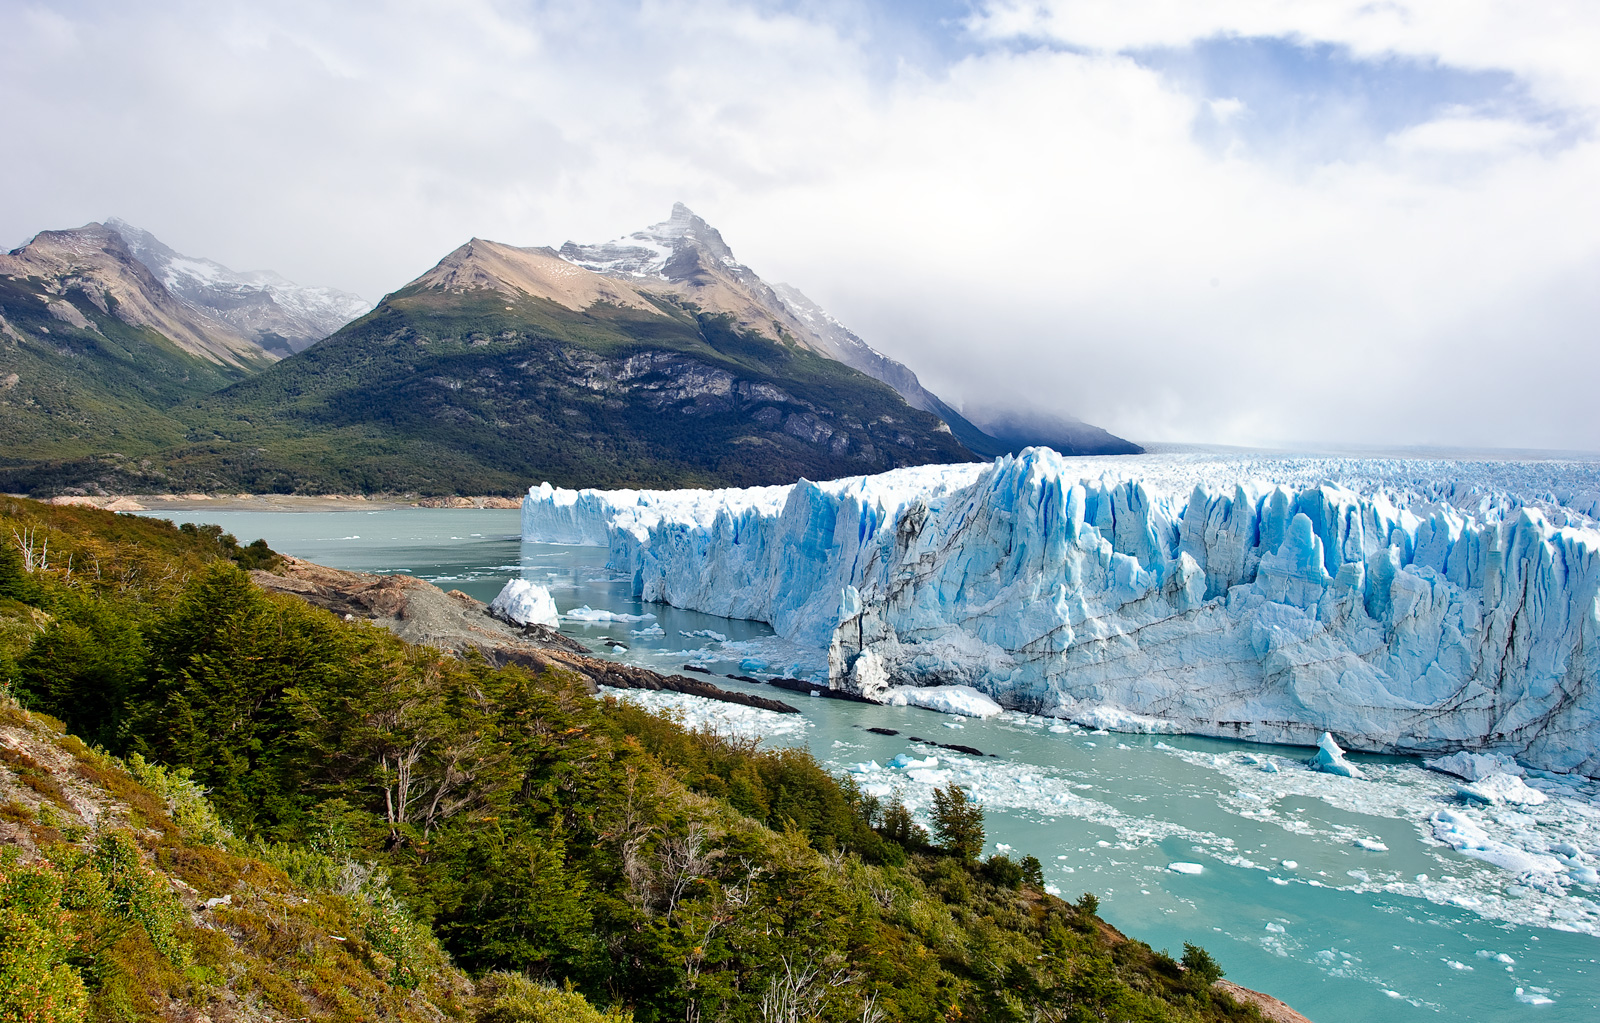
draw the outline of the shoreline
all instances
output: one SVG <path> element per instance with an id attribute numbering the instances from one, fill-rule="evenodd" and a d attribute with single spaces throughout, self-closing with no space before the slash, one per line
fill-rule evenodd
<path id="1" fill-rule="evenodd" d="M 397 510 L 409 508 L 442 509 L 482 509 L 507 510 L 521 508 L 521 497 L 481 496 L 420 497 L 415 495 L 386 495 L 336 494 L 320 495 L 232 493 L 226 494 L 183 494 L 78 496 L 70 495 L 30 499 L 54 506 L 82 506 L 115 512 L 198 511 L 205 510 L 228 511 L 293 512 Z"/>

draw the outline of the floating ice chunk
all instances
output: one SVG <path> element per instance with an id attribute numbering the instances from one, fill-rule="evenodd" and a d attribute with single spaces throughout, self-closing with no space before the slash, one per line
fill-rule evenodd
<path id="1" fill-rule="evenodd" d="M 1507 803 L 1518 805 L 1539 805 L 1548 801 L 1545 793 L 1530 787 L 1520 778 L 1506 773 L 1492 773 L 1468 784 L 1458 786 L 1456 791 L 1463 799 L 1491 805 Z"/>
<path id="2" fill-rule="evenodd" d="M 980 718 L 987 718 L 1002 714 L 1003 708 L 990 697 L 970 686 L 964 685 L 943 685 L 923 687 L 897 687 L 891 690 L 891 698 L 903 697 L 903 703 L 949 714 Z M 899 699 L 893 699 L 894 705 L 901 705 Z"/>
<path id="3" fill-rule="evenodd" d="M 1435 837 L 1464 855 L 1476 858 L 1516 873 L 1528 872 L 1553 874 L 1561 869 L 1561 864 L 1552 856 L 1523 849 L 1493 839 L 1473 820 L 1465 814 L 1455 810 L 1446 809 L 1433 813 L 1431 821 Z"/>
<path id="4" fill-rule="evenodd" d="M 1265 930 L 1272 933 L 1279 934 L 1287 933 L 1285 927 L 1280 924 L 1273 922 L 1268 922 L 1265 926 Z"/>
<path id="5" fill-rule="evenodd" d="M 600 609 L 593 609 L 585 605 L 565 612 L 565 617 L 571 621 L 592 623 L 609 622 L 619 622 L 623 623 L 640 622 L 654 619 L 656 615 L 649 613 L 638 615 L 632 615 Z"/>
<path id="6" fill-rule="evenodd" d="M 1292 870 L 1297 869 L 1299 865 L 1297 861 L 1285 859 L 1281 861 L 1281 865 L 1286 869 Z"/>
<path id="7" fill-rule="evenodd" d="M 1472 971 L 1474 968 L 1459 961 L 1453 960 L 1446 960 L 1446 964 L 1450 969 L 1460 971 Z"/>
<path id="8" fill-rule="evenodd" d="M 1425 760 L 1424 765 L 1433 770 L 1458 776 L 1474 783 L 1495 773 L 1523 776 L 1526 771 L 1511 759 L 1502 755 L 1464 752 L 1459 752 L 1448 756 Z"/>
<path id="9" fill-rule="evenodd" d="M 1260 770 L 1265 773 L 1280 773 L 1280 769 L 1276 762 L 1271 760 L 1264 760 L 1260 766 Z"/>
<path id="10" fill-rule="evenodd" d="M 1324 731 L 1319 742 L 1317 754 L 1307 763 L 1312 770 L 1353 778 L 1363 778 L 1361 771 L 1347 760 L 1342 749 L 1329 733 Z"/>
<path id="11" fill-rule="evenodd" d="M 1389 851 L 1389 847 L 1380 840 L 1369 838 L 1361 838 L 1356 840 L 1354 844 L 1362 849 L 1374 852 L 1385 852 Z"/>
<path id="12" fill-rule="evenodd" d="M 857 763 L 847 768 L 850 773 L 861 774 L 875 773 L 883 770 L 875 760 L 863 763 Z"/>
<path id="13" fill-rule="evenodd" d="M 727 639 L 726 635 L 714 631 L 709 629 L 690 631 L 679 630 L 680 635 L 690 639 L 697 638 L 705 638 L 720 643 L 726 643 Z"/>
<path id="14" fill-rule="evenodd" d="M 1181 730 L 1172 723 L 1159 718 L 1133 713 L 1115 705 L 1102 704 L 1076 708 L 1072 713 L 1073 719 L 1088 727 L 1097 730 L 1097 734 L 1112 731 L 1142 734 L 1175 734 Z"/>
<path id="15" fill-rule="evenodd" d="M 1547 995 L 1547 989 L 1535 988 L 1530 988 L 1526 990 L 1522 987 L 1516 987 L 1515 996 L 1518 1001 L 1531 1005 L 1544 1005 L 1553 1004 L 1553 1000 Z"/>
<path id="16" fill-rule="evenodd" d="M 919 759 L 909 754 L 903 753 L 893 758 L 888 762 L 888 766 L 894 768 L 933 768 L 938 766 L 939 758 L 935 756 Z"/>
<path id="17" fill-rule="evenodd" d="M 489 606 L 490 613 L 524 626 L 535 624 L 556 627 L 560 625 L 560 617 L 553 599 L 546 588 L 523 579 L 510 579 Z"/>
<path id="18" fill-rule="evenodd" d="M 1168 864 L 1167 870 L 1177 873 L 1191 875 L 1197 875 L 1202 873 L 1204 868 L 1201 864 L 1189 862 L 1173 862 Z"/>
<path id="19" fill-rule="evenodd" d="M 631 634 L 636 636 L 655 637 L 664 636 L 665 632 L 663 628 L 658 625 L 652 625 L 643 629 L 635 630 L 631 630 Z"/>

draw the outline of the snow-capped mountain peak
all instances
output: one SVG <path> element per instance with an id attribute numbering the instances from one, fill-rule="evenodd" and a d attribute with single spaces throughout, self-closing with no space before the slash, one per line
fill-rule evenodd
<path id="1" fill-rule="evenodd" d="M 372 304 L 359 296 L 330 287 L 302 286 L 272 271 L 237 272 L 211 259 L 189 256 L 173 250 L 150 233 L 113 217 L 104 223 L 122 237 L 131 252 L 184 304 L 224 320 L 267 349 L 283 355 L 300 351 L 371 309 Z"/>

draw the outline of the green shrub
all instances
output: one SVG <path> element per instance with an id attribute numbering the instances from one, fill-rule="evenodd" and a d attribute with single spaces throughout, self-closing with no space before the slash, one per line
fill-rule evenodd
<path id="1" fill-rule="evenodd" d="M 633 1014 L 616 1006 L 603 1013 L 595 1009 L 578 993 L 535 983 L 523 974 L 501 972 L 490 975 L 479 985 L 484 1004 L 477 1016 L 477 1023 L 631 1023 Z"/>
<path id="2" fill-rule="evenodd" d="M 50 864 L 22 866 L 0 863 L 0 1019 L 8 1023 L 74 1023 L 84 1018 L 89 996 L 82 979 L 69 963 L 77 948 L 71 913 L 62 905 L 63 875 Z"/>

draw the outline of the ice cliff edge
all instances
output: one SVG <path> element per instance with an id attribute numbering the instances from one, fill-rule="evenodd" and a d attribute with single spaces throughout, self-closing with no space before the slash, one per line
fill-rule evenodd
<path id="1" fill-rule="evenodd" d="M 871 477 L 755 490 L 654 492 L 531 491 L 522 511 L 526 539 L 609 544 L 612 568 L 631 573 L 639 596 L 717 614 L 768 621 L 783 636 L 829 649 L 830 684 L 881 699 L 905 685 L 969 684 L 1010 707 L 1065 717 L 1103 716 L 1107 708 L 1160 719 L 1188 732 L 1311 745 L 1326 729 L 1352 749 L 1413 753 L 1494 749 L 1536 767 L 1600 776 L 1600 547 L 1592 467 L 1579 467 L 1578 487 L 1534 498 L 1415 473 L 1413 464 L 1317 484 L 1304 465 L 1257 482 L 1274 464 L 1177 472 L 1163 465 L 1139 479 L 1139 462 L 1086 479 L 1082 463 L 1044 448 L 984 466 L 925 467 Z"/>

